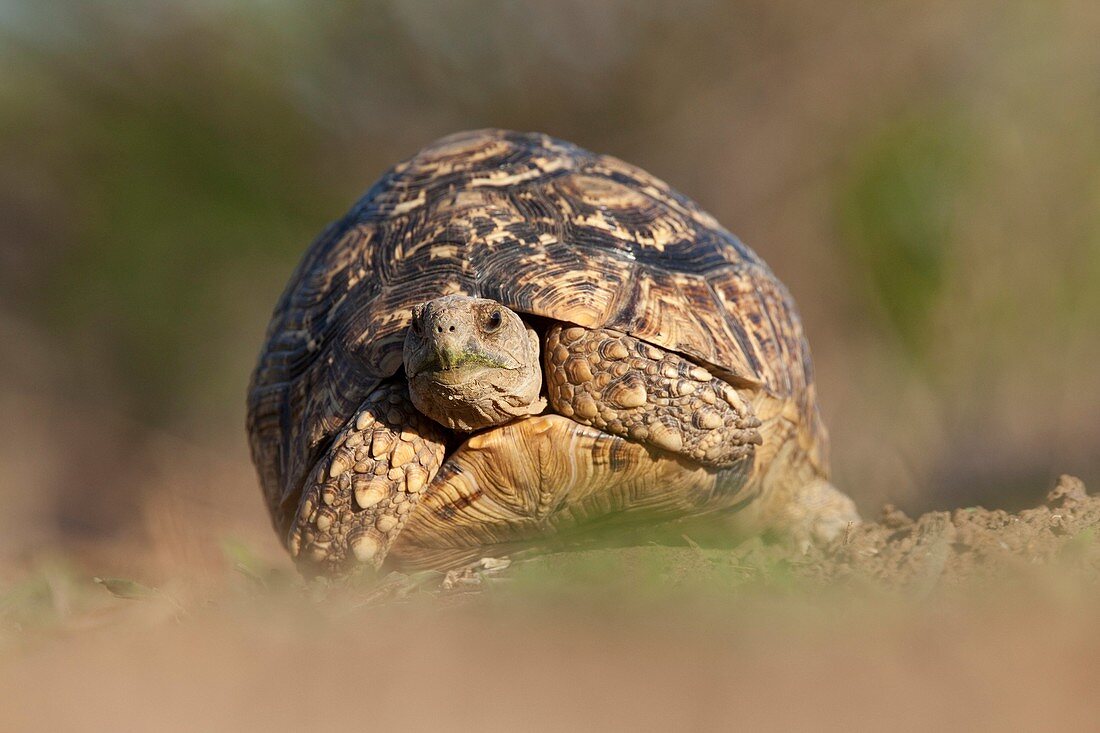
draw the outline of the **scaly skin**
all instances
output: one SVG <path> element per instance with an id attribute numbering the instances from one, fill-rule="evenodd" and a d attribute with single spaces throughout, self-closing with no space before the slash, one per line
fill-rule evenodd
<path id="1" fill-rule="evenodd" d="M 443 431 L 413 408 L 409 401 L 406 384 L 398 382 L 379 386 L 365 401 L 311 473 L 286 543 L 304 574 L 342 575 L 359 565 L 378 567 L 444 460 Z"/>
<path id="2" fill-rule="evenodd" d="M 549 400 L 555 411 L 580 423 L 593 426 L 610 433 L 676 453 L 706 466 L 726 467 L 752 455 L 755 446 L 761 442 L 758 419 L 753 415 L 752 406 L 737 390 L 708 371 L 679 356 L 612 330 L 554 326 L 547 332 L 545 354 L 546 378 Z"/>

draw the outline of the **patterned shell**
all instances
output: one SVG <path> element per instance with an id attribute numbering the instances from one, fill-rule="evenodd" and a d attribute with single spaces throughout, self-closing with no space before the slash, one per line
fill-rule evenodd
<path id="1" fill-rule="evenodd" d="M 757 387 L 797 403 L 803 416 L 813 410 L 808 352 L 791 298 L 760 258 L 690 200 L 640 169 L 544 135 L 484 129 L 443 138 L 387 172 L 341 220 L 329 226 L 308 250 L 277 305 L 249 390 L 248 425 L 253 456 L 278 529 L 285 532 L 307 473 L 331 439 L 375 385 L 402 369 L 402 347 L 412 305 L 455 292 L 494 299 L 516 311 L 580 325 L 620 330 L 713 367 L 736 384 Z"/>

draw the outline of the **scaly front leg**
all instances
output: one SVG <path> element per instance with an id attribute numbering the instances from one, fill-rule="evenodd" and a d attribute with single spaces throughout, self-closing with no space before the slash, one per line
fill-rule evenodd
<path id="1" fill-rule="evenodd" d="M 545 353 L 548 400 L 556 412 L 610 433 L 680 455 L 707 467 L 724 468 L 751 458 L 761 438 L 751 404 L 739 392 L 707 370 L 677 355 L 616 331 L 554 325 L 547 332 Z"/>
<path id="2" fill-rule="evenodd" d="M 442 430 L 412 406 L 405 383 L 392 383 L 379 386 L 363 403 L 310 474 L 286 542 L 304 574 L 346 575 L 357 563 L 377 568 L 442 463 L 445 451 Z"/>

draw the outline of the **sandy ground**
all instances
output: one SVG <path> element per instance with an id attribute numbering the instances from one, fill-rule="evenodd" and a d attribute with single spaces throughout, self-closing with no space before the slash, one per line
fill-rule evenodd
<path id="1" fill-rule="evenodd" d="M 225 574 L 208 583 L 178 578 L 153 587 L 122 579 L 91 580 L 81 569 L 57 560 L 9 585 L 0 605 L 0 729 L 17 731 L 370 730 L 716 730 L 1095 730 L 1100 723 L 1100 635 L 1095 608 L 1100 597 L 1100 500 L 1065 476 L 1043 505 L 1014 515 L 974 508 L 909 518 L 888 507 L 881 521 L 854 528 L 833 546 L 803 556 L 755 540 L 732 550 L 683 545 L 585 550 L 514 562 L 509 567 L 444 578 L 434 574 L 391 577 L 351 588 L 307 587 L 282 567 L 270 566 L 239 547 L 226 549 Z"/>

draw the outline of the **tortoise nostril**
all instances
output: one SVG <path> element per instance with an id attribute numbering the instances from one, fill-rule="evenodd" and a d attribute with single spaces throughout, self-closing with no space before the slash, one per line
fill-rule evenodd
<path id="1" fill-rule="evenodd" d="M 443 332 L 443 328 L 441 326 L 437 326 L 437 332 L 441 333 Z"/>
<path id="2" fill-rule="evenodd" d="M 455 330 L 455 326 L 451 325 L 448 330 L 451 332 L 454 332 Z"/>

